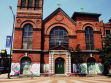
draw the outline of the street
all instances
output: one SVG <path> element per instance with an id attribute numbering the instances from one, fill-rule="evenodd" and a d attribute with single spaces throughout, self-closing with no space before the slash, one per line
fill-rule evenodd
<path id="1" fill-rule="evenodd" d="M 111 83 L 111 78 L 106 76 L 102 76 L 92 77 L 34 77 L 32 80 L 29 76 L 29 78 L 23 77 L 25 78 L 11 77 L 11 79 L 7 79 L 7 75 L 6 74 L 4 75 L 0 75 L 0 83 Z"/>

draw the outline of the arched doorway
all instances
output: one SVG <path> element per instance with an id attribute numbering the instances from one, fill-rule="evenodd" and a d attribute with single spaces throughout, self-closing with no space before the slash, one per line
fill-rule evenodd
<path id="1" fill-rule="evenodd" d="M 88 58 L 87 62 L 87 66 L 88 74 L 96 74 L 96 70 L 95 65 L 96 60 L 94 58 L 90 57 L 91 58 Z"/>
<path id="2" fill-rule="evenodd" d="M 31 74 L 31 59 L 29 57 L 25 57 L 21 59 L 21 63 L 20 72 L 22 74 Z"/>
<path id="3" fill-rule="evenodd" d="M 56 59 L 55 62 L 55 74 L 64 74 L 65 68 L 64 63 L 64 59 L 60 57 Z"/>

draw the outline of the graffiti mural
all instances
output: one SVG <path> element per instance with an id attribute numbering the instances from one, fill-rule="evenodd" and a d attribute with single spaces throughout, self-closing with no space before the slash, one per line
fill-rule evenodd
<path id="1" fill-rule="evenodd" d="M 96 74 L 96 71 L 95 62 L 88 62 L 87 65 L 88 69 L 88 73 L 91 74 Z"/>
<path id="2" fill-rule="evenodd" d="M 21 72 L 19 73 L 24 74 L 31 74 L 31 62 L 22 62 L 21 65 L 21 71 L 20 69 Z"/>
<path id="3" fill-rule="evenodd" d="M 20 74 L 20 63 L 12 63 L 11 66 L 11 75 L 16 75 Z"/>
<path id="4" fill-rule="evenodd" d="M 20 73 L 20 64 L 19 63 L 16 63 L 12 64 L 12 71 L 14 71 L 16 73 Z"/>
<path id="5" fill-rule="evenodd" d="M 42 64 L 41 67 L 41 73 L 48 73 L 49 71 L 49 64 Z"/>
<path id="6" fill-rule="evenodd" d="M 40 64 L 38 64 L 34 63 L 36 64 L 31 64 L 31 73 L 36 75 L 40 75 Z"/>
<path id="7" fill-rule="evenodd" d="M 72 73 L 78 72 L 79 70 L 79 74 L 102 74 L 104 70 L 104 65 L 100 63 L 86 63 L 76 64 L 72 63 Z M 90 71 L 90 72 L 89 73 L 89 71 Z"/>
<path id="8" fill-rule="evenodd" d="M 104 65 L 100 63 L 96 63 L 95 66 L 96 64 L 96 72 L 102 74 L 104 70 Z"/>
<path id="9" fill-rule="evenodd" d="M 79 65 L 79 73 L 82 74 L 87 74 L 87 64 L 86 63 L 82 63 L 80 64 Z"/>
<path id="10" fill-rule="evenodd" d="M 72 65 L 71 69 L 72 73 L 77 73 L 78 71 L 78 65 L 74 63 L 70 64 Z"/>

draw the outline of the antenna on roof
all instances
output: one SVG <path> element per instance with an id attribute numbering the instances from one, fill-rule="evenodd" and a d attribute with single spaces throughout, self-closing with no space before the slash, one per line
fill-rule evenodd
<path id="1" fill-rule="evenodd" d="M 84 8 L 81 8 L 81 9 L 83 13 Z"/>
<path id="2" fill-rule="evenodd" d="M 59 9 L 61 4 L 60 5 L 59 3 L 57 4 L 58 6 Z"/>

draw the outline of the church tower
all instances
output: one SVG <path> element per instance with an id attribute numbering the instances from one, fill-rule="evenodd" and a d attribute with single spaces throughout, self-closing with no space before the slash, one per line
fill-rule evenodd
<path id="1" fill-rule="evenodd" d="M 41 49 L 41 38 L 42 22 L 43 4 L 43 0 L 18 0 L 17 11 L 16 15 L 15 30 L 14 34 L 13 49 L 12 59 L 11 70 L 11 75 L 22 74 L 29 74 L 34 73 L 32 74 L 40 75 L 40 65 Z"/>

